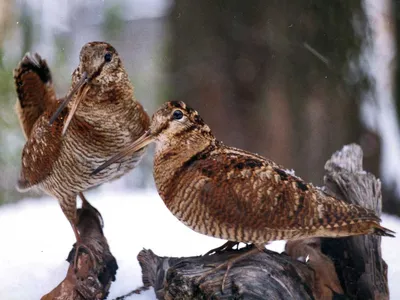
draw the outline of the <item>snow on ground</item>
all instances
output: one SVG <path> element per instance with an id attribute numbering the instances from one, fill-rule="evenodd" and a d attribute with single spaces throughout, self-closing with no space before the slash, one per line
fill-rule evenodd
<path id="1" fill-rule="evenodd" d="M 38 299 L 57 285 L 65 276 L 68 266 L 65 259 L 74 241 L 74 235 L 56 200 L 48 197 L 41 199 L 27 199 L 18 203 L 0 207 L 0 238 L 2 242 L 0 260 L 0 299 Z M 167 209 L 155 191 L 107 192 L 101 190 L 87 193 L 87 198 L 102 213 L 105 224 L 104 230 L 113 254 L 117 259 L 119 267 L 116 281 L 112 285 L 108 299 L 113 299 L 141 286 L 141 271 L 135 255 L 143 248 L 152 249 L 156 254 L 164 256 L 191 256 L 203 254 L 212 248 L 222 245 L 223 241 L 195 233 L 177 220 Z M 389 279 L 392 299 L 400 298 L 400 286 L 394 284 L 400 280 L 400 263 L 395 255 L 400 246 L 400 239 L 383 238 L 383 255 L 389 266 Z M 400 233 L 400 219 L 384 215 L 382 224 Z M 134 295 L 129 299 L 155 299 L 154 291 L 150 290 L 140 295 Z M 285 242 L 275 242 L 267 248 L 281 252 Z"/>

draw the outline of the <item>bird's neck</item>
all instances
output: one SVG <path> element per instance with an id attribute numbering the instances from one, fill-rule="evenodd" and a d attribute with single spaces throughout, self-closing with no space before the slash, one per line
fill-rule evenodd
<path id="1" fill-rule="evenodd" d="M 217 142 L 213 136 L 191 135 L 189 134 L 182 138 L 177 139 L 165 137 L 160 137 L 156 144 L 154 163 L 154 177 L 157 188 L 164 201 L 163 195 L 163 191 L 165 187 L 169 186 L 169 184 L 174 178 L 174 174 L 189 161 L 198 155 Z"/>
<path id="2" fill-rule="evenodd" d="M 86 94 L 85 98 L 81 100 L 75 114 L 78 117 L 93 125 L 97 125 L 106 124 L 114 121 L 115 118 L 124 118 L 124 116 L 129 116 L 137 107 L 138 103 L 134 98 L 133 89 L 129 82 L 125 83 L 126 84 L 111 85 L 107 87 L 105 86 L 99 86 L 93 85 Z"/>
<path id="3" fill-rule="evenodd" d="M 118 141 L 118 136 L 128 136 L 135 139 L 142 135 L 144 131 L 148 129 L 150 120 L 148 115 L 140 103 L 133 98 L 133 89 L 126 89 L 122 92 L 119 92 L 116 98 L 104 100 L 100 97 L 95 99 L 87 98 L 82 100 L 82 102 L 90 103 L 86 105 L 80 104 L 73 118 L 70 130 L 84 128 L 88 131 L 92 131 L 95 134 L 114 136 Z M 94 95 L 88 93 L 87 97 L 94 97 Z"/>

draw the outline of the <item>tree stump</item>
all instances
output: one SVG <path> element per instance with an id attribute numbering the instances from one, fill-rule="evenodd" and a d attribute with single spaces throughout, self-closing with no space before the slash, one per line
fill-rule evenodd
<path id="1" fill-rule="evenodd" d="M 142 250 L 137 256 L 142 269 L 143 287 L 131 293 L 153 287 L 158 299 L 326 299 L 388 299 L 387 266 L 381 256 L 380 237 L 369 235 L 344 238 L 314 238 L 287 242 L 285 253 L 280 254 L 266 250 L 248 257 L 235 263 L 230 270 L 223 290 L 221 290 L 221 282 L 225 273 L 225 269 L 214 272 L 199 282 L 198 278 L 213 267 L 240 253 L 250 250 L 251 246 L 242 249 L 219 252 L 212 255 L 181 258 L 159 257 L 150 250 Z M 335 153 L 325 165 L 326 174 L 324 191 L 344 200 L 373 209 L 378 216 L 381 212 L 381 190 L 380 181 L 362 169 L 362 150 L 358 145 L 352 144 Z M 117 299 L 125 299 L 124 295 Z"/>
<path id="2" fill-rule="evenodd" d="M 365 235 L 348 238 L 332 239 L 322 239 L 321 243 L 322 251 L 332 259 L 342 286 L 347 296 L 351 299 L 389 299 L 389 294 L 387 278 L 387 265 L 382 258 L 381 251 L 381 237 L 373 235 Z M 331 192 L 337 197 L 344 199 L 351 203 L 366 207 L 374 211 L 380 217 L 382 208 L 381 182 L 373 175 L 364 171 L 362 167 L 362 151 L 360 147 L 356 145 L 345 146 L 341 151 L 335 153 L 325 166 L 326 174 L 324 180 L 326 189 Z"/>
<path id="3" fill-rule="evenodd" d="M 78 253 L 76 269 L 73 266 L 76 248 L 74 245 L 68 256 L 67 260 L 70 264 L 66 277 L 61 283 L 50 292 L 41 298 L 43 300 L 90 300 L 94 299 L 98 300 L 106 298 L 112 281 L 115 281 L 116 272 L 118 268 L 116 260 L 111 253 L 106 239 L 104 236 L 102 228 L 103 222 L 100 213 L 93 207 L 90 204 L 78 209 L 78 220 L 79 218 L 78 228 L 81 234 L 82 241 L 93 253 L 96 264 L 94 264 L 92 259 L 89 254 L 85 252 L 85 249 L 80 248 Z"/>

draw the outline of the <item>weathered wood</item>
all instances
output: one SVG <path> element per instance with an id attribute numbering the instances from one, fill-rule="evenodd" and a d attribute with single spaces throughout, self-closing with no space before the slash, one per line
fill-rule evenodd
<path id="1" fill-rule="evenodd" d="M 102 219 L 100 214 L 96 209 L 89 205 L 85 205 L 83 208 L 78 210 L 78 215 L 79 221 L 78 228 L 81 234 L 82 241 L 92 252 L 96 260 L 96 266 L 91 258 L 82 247 L 79 250 L 76 269 L 74 271 L 73 262 L 76 250 L 75 245 L 68 255 L 67 260 L 70 264 L 66 277 L 61 283 L 50 292 L 41 298 L 43 300 L 77 300 L 106 299 L 112 281 L 115 281 L 116 272 L 118 268 L 117 263 L 114 257 L 111 253 L 106 239 L 102 230 Z"/>
<path id="2" fill-rule="evenodd" d="M 221 282 L 226 270 L 220 270 L 209 275 L 203 282 L 196 280 L 210 268 L 250 249 L 230 250 L 207 256 L 181 258 L 159 257 L 150 250 L 142 250 L 137 257 L 142 269 L 144 287 L 132 292 L 139 292 L 150 287 L 154 288 L 158 299 L 301 299 L 388 299 L 387 268 L 381 256 L 379 236 L 368 236 L 334 239 L 321 239 L 317 238 L 288 242 L 286 248 L 288 255 L 267 251 L 250 256 L 234 264 L 229 272 L 224 290 L 221 292 Z M 350 202 L 365 206 L 381 214 L 381 201 L 380 182 L 372 175 L 362 170 L 362 151 L 358 145 L 349 145 L 334 154 L 326 164 L 325 191 Z"/>
<path id="3" fill-rule="evenodd" d="M 183 258 L 177 258 L 159 257 L 150 250 L 144 250 L 139 253 L 138 259 L 142 267 L 145 284 L 153 286 L 158 299 L 208 299 L 212 298 L 219 299 L 313 299 L 313 292 L 314 276 L 306 265 L 287 256 L 270 251 L 261 252 L 246 259 L 238 261 L 229 272 L 223 293 L 221 289 L 221 282 L 225 273 L 224 269 L 212 274 L 204 282 L 197 282 L 197 278 L 214 266 L 222 263 L 231 258 L 249 250 L 248 248 L 237 250 L 230 250 L 213 255 Z"/>
<path id="4" fill-rule="evenodd" d="M 346 295 L 351 299 L 389 299 L 389 294 L 387 276 L 387 265 L 382 258 L 381 251 L 381 237 L 369 235 L 337 239 L 322 239 L 321 245 L 323 253 L 329 256 L 334 262 L 336 271 Z M 327 191 L 352 203 L 366 207 L 375 211 L 378 216 L 381 216 L 382 201 L 380 180 L 375 178 L 373 174 L 365 172 L 362 167 L 363 154 L 361 149 L 358 145 L 352 144 L 343 148 L 340 152 L 336 152 L 329 161 L 325 164 L 326 175 L 324 179 Z"/>

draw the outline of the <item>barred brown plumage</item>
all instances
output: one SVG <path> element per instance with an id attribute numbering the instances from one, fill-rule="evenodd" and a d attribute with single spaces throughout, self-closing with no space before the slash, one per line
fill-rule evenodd
<path id="1" fill-rule="evenodd" d="M 90 176 L 91 171 L 107 159 L 134 141 L 148 129 L 150 119 L 140 103 L 135 100 L 132 86 L 117 51 L 109 44 L 104 42 L 93 42 L 85 44 L 80 53 L 80 63 L 72 75 L 72 84 L 69 94 L 63 99 L 57 100 L 52 83 L 51 74 L 46 62 L 37 54 L 26 54 L 14 72 L 14 76 L 18 98 L 16 109 L 22 128 L 27 140 L 22 152 L 22 167 L 17 187 L 21 190 L 27 190 L 35 186 L 58 199 L 62 209 L 72 226 L 79 242 L 79 234 L 76 228 L 76 198 L 79 193 L 85 202 L 82 192 L 89 188 L 119 177 L 134 168 L 143 156 L 145 149 L 138 151 L 96 176 Z M 66 109 L 56 109 L 62 106 Z M 106 53 L 108 57 L 105 63 Z"/>

